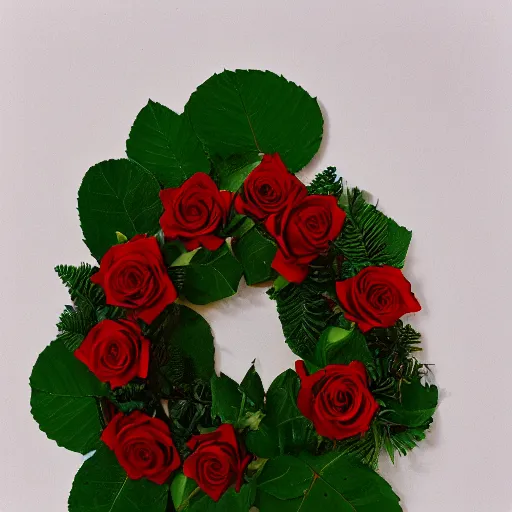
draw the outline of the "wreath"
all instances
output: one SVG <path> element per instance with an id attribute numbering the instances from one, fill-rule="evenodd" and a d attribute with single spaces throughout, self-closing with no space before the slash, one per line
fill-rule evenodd
<path id="1" fill-rule="evenodd" d="M 100 267 L 57 265 L 57 274 L 69 290 L 72 304 L 65 307 L 58 322 L 58 336 L 39 356 L 30 378 L 32 414 L 43 432 L 58 445 L 88 456 L 76 475 L 69 498 L 69 512 L 181 512 L 248 511 L 253 506 L 263 512 L 324 511 L 393 512 L 402 510 L 397 495 L 376 471 L 380 452 L 404 455 L 424 439 L 438 401 L 438 389 L 430 383 L 429 367 L 416 360 L 421 335 L 401 318 L 421 309 L 402 270 L 412 233 L 379 211 L 358 188 L 348 188 L 332 166 L 324 170 L 307 187 L 295 175 L 319 150 L 324 123 L 318 103 L 304 89 L 271 72 L 236 70 L 213 75 L 194 92 L 181 115 L 152 100 L 137 115 L 126 144 L 127 159 L 104 161 L 88 169 L 78 192 L 78 209 L 85 243 Z M 208 304 L 234 295 L 243 276 L 248 285 L 270 283 L 267 295 L 275 302 L 286 342 L 299 359 L 294 367 L 277 376 L 266 392 L 253 362 L 241 383 L 214 371 L 214 341 L 208 322 L 190 306 Z"/>

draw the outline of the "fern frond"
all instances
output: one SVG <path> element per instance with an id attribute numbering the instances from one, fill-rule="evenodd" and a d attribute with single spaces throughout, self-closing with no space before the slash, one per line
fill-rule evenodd
<path id="1" fill-rule="evenodd" d="M 87 308 L 76 310 L 71 307 L 67 307 L 60 316 L 57 326 L 59 333 L 56 337 L 61 340 L 67 349 L 74 352 L 80 345 L 90 329 L 96 324 L 96 316 L 94 310 Z"/>
<path id="2" fill-rule="evenodd" d="M 334 317 L 329 301 L 330 299 L 324 295 L 333 278 L 330 270 L 322 267 L 318 268 L 313 267 L 305 281 L 298 285 L 290 284 L 276 292 L 272 289 L 268 292 L 271 298 L 277 302 L 277 310 L 286 340 L 292 351 L 300 357 L 305 358 L 311 355 L 315 348 L 321 333 Z"/>
<path id="3" fill-rule="evenodd" d="M 413 449 L 418 446 L 418 443 L 426 438 L 426 433 L 432 422 L 432 418 L 426 423 L 419 427 L 407 427 L 399 425 L 393 425 L 386 427 L 386 434 L 384 438 L 384 446 L 393 464 L 395 460 L 395 452 L 399 452 L 400 455 L 404 456 Z"/>
<path id="4" fill-rule="evenodd" d="M 347 189 L 346 194 L 340 198 L 340 205 L 345 210 L 347 217 L 341 235 L 334 243 L 335 250 L 345 258 L 343 273 L 344 278 L 350 277 L 358 272 L 363 268 L 368 266 L 389 265 L 399 268 L 403 267 L 412 233 L 383 214 L 373 205 L 366 202 L 361 191 L 355 188 L 351 190 Z"/>
<path id="5" fill-rule="evenodd" d="M 307 188 L 309 194 L 330 195 L 339 196 L 343 191 L 343 182 L 341 177 L 338 177 L 336 167 L 329 166 L 322 172 L 318 174 Z"/>
<path id="6" fill-rule="evenodd" d="M 69 290 L 72 301 L 79 307 L 88 307 L 92 309 L 105 305 L 105 296 L 102 288 L 91 281 L 91 276 L 98 270 L 87 263 L 83 263 L 78 267 L 67 265 L 59 265 L 55 267 L 55 270 L 64 284 Z"/>

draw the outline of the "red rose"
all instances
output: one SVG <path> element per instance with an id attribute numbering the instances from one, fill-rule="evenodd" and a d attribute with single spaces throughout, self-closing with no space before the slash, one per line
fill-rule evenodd
<path id="1" fill-rule="evenodd" d="M 150 342 L 144 337 L 138 324 L 132 320 L 121 320 L 115 321 L 106 319 L 100 322 L 91 329 L 80 346 L 74 353 L 77 358 L 84 363 L 101 382 L 109 382 L 112 388 L 123 386 L 136 377 L 146 378 L 148 373 Z"/>
<path id="2" fill-rule="evenodd" d="M 399 269 L 389 266 L 369 267 L 363 269 L 354 277 L 336 283 L 336 292 L 347 319 L 355 322 L 364 333 L 374 327 L 390 327 L 401 317 L 405 314 L 420 311 L 421 306 L 411 291 L 411 285 L 405 278 Z"/>
<path id="3" fill-rule="evenodd" d="M 101 439 L 115 454 L 120 464 L 125 470 L 129 478 L 135 480 L 143 477 L 160 485 L 164 484 L 169 478 L 172 472 L 180 467 L 180 457 L 171 437 L 169 428 L 164 421 L 149 416 L 139 411 L 135 411 L 127 415 L 118 413 L 107 426 L 103 432 Z"/>
<path id="4" fill-rule="evenodd" d="M 235 489 L 238 493 L 242 485 L 245 470 L 253 456 L 246 455 L 244 450 L 239 446 L 233 426 L 229 424 L 223 424 L 213 432 L 194 436 L 188 441 L 187 446 L 194 452 L 184 461 L 183 471 L 186 476 L 195 480 L 200 488 L 215 501 L 219 500 L 222 495 L 231 485 L 235 484 Z"/>
<path id="5" fill-rule="evenodd" d="M 333 196 L 311 195 L 286 209 L 282 214 L 270 216 L 265 223 L 266 229 L 275 238 L 279 248 L 271 266 L 290 282 L 299 283 L 304 280 L 308 272 L 308 265 L 317 257 L 328 250 L 330 242 L 334 240 L 340 233 L 346 216 L 345 212 L 338 206 L 337 199 Z"/>
<path id="6" fill-rule="evenodd" d="M 212 179 L 206 173 L 196 173 L 177 188 L 170 188 L 160 191 L 160 197 L 165 210 L 160 220 L 160 224 L 166 238 L 173 240 L 178 239 L 182 241 L 188 252 L 202 246 L 212 251 L 218 249 L 225 240 L 215 234 L 225 223 L 232 203 L 233 193 L 228 191 L 220 191 Z"/>
<path id="7" fill-rule="evenodd" d="M 90 278 L 93 282 L 103 287 L 108 304 L 133 310 L 134 315 L 149 324 L 162 312 L 165 307 L 176 300 L 177 292 L 168 274 L 157 240 L 153 237 L 148 237 L 144 235 L 137 235 L 128 242 L 111 247 L 102 258 L 99 271 Z"/>
<path id="8" fill-rule="evenodd" d="M 262 161 L 249 175 L 244 181 L 242 192 L 235 198 L 235 208 L 238 213 L 250 216 L 259 221 L 264 220 L 268 215 L 280 213 L 288 206 L 293 204 L 307 195 L 307 189 L 301 181 L 288 171 L 277 153 L 272 155 L 264 155 Z"/>
<path id="9" fill-rule="evenodd" d="M 297 403 L 299 409 L 303 415 L 312 421 L 319 435 L 332 439 L 341 440 L 367 431 L 378 408 L 378 404 L 369 390 L 367 384 L 367 378 L 365 366 L 360 361 L 354 361 L 347 365 L 336 364 L 327 366 L 311 375 L 307 375 L 304 361 L 297 361 L 296 370 L 301 380 L 301 385 L 298 396 Z"/>

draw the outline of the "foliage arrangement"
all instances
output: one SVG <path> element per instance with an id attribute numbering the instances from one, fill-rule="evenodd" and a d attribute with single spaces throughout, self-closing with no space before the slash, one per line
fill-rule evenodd
<path id="1" fill-rule="evenodd" d="M 425 437 L 437 405 L 438 389 L 424 382 L 428 369 L 414 357 L 420 349 L 420 334 L 402 320 L 403 315 L 421 310 L 402 271 L 412 233 L 378 211 L 358 189 L 347 188 L 333 166 L 324 170 L 307 187 L 294 175 L 310 161 L 320 146 L 324 124 L 317 101 L 296 84 L 270 72 L 236 70 L 213 75 L 192 94 L 181 115 L 151 100 L 137 115 L 126 144 L 127 159 L 103 161 L 87 170 L 78 194 L 78 207 L 84 240 L 99 267 L 59 265 L 55 271 L 69 290 L 71 302 L 59 318 L 57 338 L 39 355 L 30 378 L 32 415 L 44 433 L 61 447 L 89 456 L 77 473 L 69 497 L 69 512 L 248 512 L 253 506 L 263 512 L 324 511 L 400 512 L 400 499 L 376 471 L 380 452 L 405 455 Z M 276 304 L 286 342 L 299 359 L 295 367 L 277 376 L 266 392 L 254 364 L 240 383 L 214 371 L 214 337 L 206 320 L 191 307 L 221 300 L 236 293 L 242 276 L 249 285 L 270 282 L 267 294 Z"/>

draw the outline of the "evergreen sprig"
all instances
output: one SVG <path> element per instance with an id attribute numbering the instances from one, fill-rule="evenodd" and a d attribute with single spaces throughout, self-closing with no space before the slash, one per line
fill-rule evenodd
<path id="1" fill-rule="evenodd" d="M 91 281 L 91 277 L 97 270 L 97 268 L 83 262 L 79 267 L 68 265 L 59 265 L 55 267 L 55 270 L 62 281 L 69 291 L 72 300 L 77 307 L 87 307 L 94 309 L 105 305 L 105 296 L 102 288 Z"/>
<path id="2" fill-rule="evenodd" d="M 90 329 L 94 326 L 97 320 L 96 315 L 94 310 L 88 307 L 78 310 L 68 305 L 60 317 L 57 326 L 59 333 L 57 337 L 61 340 L 68 350 L 75 351 L 80 345 Z"/>
<path id="3" fill-rule="evenodd" d="M 332 285 L 333 281 L 332 270 L 326 266 L 312 267 L 309 275 L 300 285 L 289 284 L 277 291 L 273 288 L 268 291 L 270 298 L 276 301 L 278 313 L 286 340 L 292 351 L 302 358 L 306 358 L 313 353 L 321 333 L 331 322 L 335 316 L 331 307 L 332 301 L 326 293 Z"/>
<path id="4" fill-rule="evenodd" d="M 338 177 L 336 167 L 330 166 L 315 177 L 311 183 L 307 188 L 309 194 L 328 195 L 340 196 L 343 191 L 343 181 L 341 177 Z"/>

